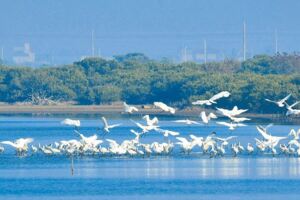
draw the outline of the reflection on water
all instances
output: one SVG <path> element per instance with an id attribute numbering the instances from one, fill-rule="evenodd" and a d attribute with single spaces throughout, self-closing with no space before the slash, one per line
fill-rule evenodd
<path id="1" fill-rule="evenodd" d="M 186 178 L 199 179 L 280 179 L 300 179 L 300 158 L 292 158 L 280 157 L 276 158 L 270 157 L 240 157 L 236 158 L 228 157 L 209 159 L 205 157 L 162 157 L 140 158 L 100 158 L 95 157 L 91 158 L 74 158 L 74 168 L 75 170 L 74 177 L 89 178 L 158 178 L 173 179 L 178 178 L 182 179 Z M 7 162 L 0 165 L 0 178 L 11 178 L 15 177 L 26 178 L 71 178 L 70 171 L 70 159 L 63 157 L 58 158 L 41 156 L 39 157 L 24 158 L 20 160 L 16 157 L 11 158 L 11 155 L 0 157 Z"/>

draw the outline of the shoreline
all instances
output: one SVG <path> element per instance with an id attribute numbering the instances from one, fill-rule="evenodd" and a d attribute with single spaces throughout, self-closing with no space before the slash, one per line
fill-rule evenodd
<path id="1" fill-rule="evenodd" d="M 0 105 L 0 114 L 38 114 L 42 115 L 53 114 L 123 114 L 123 105 Z M 177 110 L 175 116 L 187 116 L 185 117 L 193 116 L 199 116 L 199 113 L 203 110 L 210 112 L 214 110 L 203 109 L 196 107 L 192 107 L 181 110 Z M 164 115 L 166 116 L 171 114 L 163 112 L 158 109 L 151 106 L 145 106 L 144 108 L 141 106 L 137 106 L 140 111 L 135 113 L 132 115 L 147 114 L 151 114 Z M 246 117 L 252 117 L 263 119 L 271 119 L 286 118 L 281 115 L 277 114 L 266 114 L 250 113 L 246 113 L 241 116 Z"/>

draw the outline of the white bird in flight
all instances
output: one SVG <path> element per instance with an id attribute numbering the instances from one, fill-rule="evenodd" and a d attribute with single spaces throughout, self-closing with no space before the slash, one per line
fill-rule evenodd
<path id="1" fill-rule="evenodd" d="M 294 104 L 290 105 L 289 105 L 285 102 L 287 110 L 286 115 L 286 116 L 295 115 L 300 115 L 300 110 L 298 109 L 294 109 L 293 107 L 300 103 L 300 101 L 296 102 Z"/>
<path id="2" fill-rule="evenodd" d="M 123 102 L 124 110 L 125 113 L 132 114 L 134 112 L 138 112 L 138 108 L 137 108 L 134 106 L 129 105 L 125 102 Z"/>
<path id="3" fill-rule="evenodd" d="M 144 117 L 143 115 L 143 119 L 147 121 L 146 122 L 148 126 L 152 126 L 157 125 L 159 121 L 157 117 L 155 117 L 151 119 L 150 120 L 150 116 L 149 115 L 145 115 Z"/>
<path id="4" fill-rule="evenodd" d="M 170 112 L 171 114 L 175 114 L 175 110 L 176 112 L 175 108 L 173 108 L 169 106 L 168 106 L 165 104 L 161 102 L 154 102 L 154 106 L 155 106 L 166 112 Z"/>
<path id="5" fill-rule="evenodd" d="M 228 116 L 233 117 L 234 117 L 243 113 L 249 110 L 247 109 L 238 109 L 237 105 L 236 107 L 235 105 L 232 110 L 225 109 L 221 108 L 215 108 L 219 111 L 218 112 L 225 116 L 230 117 Z"/>
<path id="6" fill-rule="evenodd" d="M 75 120 L 67 118 L 65 119 L 62 121 L 61 120 L 61 124 L 69 126 L 74 126 L 76 130 L 77 128 L 78 130 L 78 126 L 79 128 L 81 124 L 80 120 Z"/>
<path id="7" fill-rule="evenodd" d="M 177 137 L 175 138 L 181 142 L 177 142 L 177 144 L 181 146 L 182 150 L 186 153 L 190 153 L 195 145 L 195 143 L 187 140 L 186 138 L 181 137 Z"/>
<path id="8" fill-rule="evenodd" d="M 176 120 L 173 122 L 179 123 L 183 123 L 189 125 L 196 124 L 194 125 L 199 125 L 200 123 L 199 122 L 187 119 L 183 119 L 185 120 Z"/>
<path id="9" fill-rule="evenodd" d="M 233 122 L 237 123 L 241 123 L 242 122 L 251 120 L 251 119 L 243 117 L 238 117 L 228 116 Z"/>
<path id="10" fill-rule="evenodd" d="M 211 99 L 205 100 L 198 100 L 191 103 L 194 105 L 210 105 L 218 103 L 215 101 L 221 98 L 228 97 L 230 96 L 230 93 L 227 91 L 223 91 L 219 93 L 210 98 Z"/>
<path id="11" fill-rule="evenodd" d="M 222 142 L 222 145 L 225 146 L 229 144 L 228 141 L 237 137 L 238 136 L 230 136 L 226 138 L 214 137 L 213 138 Z"/>
<path id="12" fill-rule="evenodd" d="M 266 144 L 271 148 L 273 148 L 278 144 L 280 140 L 286 139 L 287 137 L 272 136 L 272 135 L 268 133 L 266 129 L 263 127 L 257 126 L 257 128 L 258 132 L 262 135 L 265 140 L 266 140 L 265 143 Z"/>
<path id="13" fill-rule="evenodd" d="M 218 117 L 213 113 L 208 113 L 210 114 L 206 115 L 205 111 L 202 111 L 200 114 L 200 116 L 202 120 L 203 123 L 208 124 L 211 119 L 215 119 Z"/>
<path id="14" fill-rule="evenodd" d="M 75 130 L 76 133 L 79 134 L 80 138 L 81 138 L 81 142 L 85 145 L 92 147 L 96 147 L 100 144 L 104 142 L 102 140 L 98 140 L 98 136 L 95 134 L 89 137 L 85 136 L 79 132 Z"/>
<path id="15" fill-rule="evenodd" d="M 167 130 L 161 129 L 156 130 L 164 135 L 164 137 L 169 137 L 169 135 L 173 136 L 177 136 L 181 134 L 178 132 Z"/>
<path id="16" fill-rule="evenodd" d="M 284 103 L 290 98 L 291 94 L 288 95 L 284 98 L 278 101 L 271 100 L 269 99 L 264 99 L 269 102 L 274 103 L 279 107 L 284 107 L 285 106 Z"/>
<path id="17" fill-rule="evenodd" d="M 235 123 L 229 122 L 231 123 L 225 122 L 215 122 L 218 124 L 226 126 L 230 129 L 228 130 L 234 130 L 238 127 L 242 127 L 247 125 L 240 123 Z"/>
<path id="18" fill-rule="evenodd" d="M 109 125 L 105 117 L 100 118 L 102 119 L 103 125 L 103 130 L 107 133 L 109 133 L 111 128 L 117 127 L 121 125 L 119 122 L 119 124 L 115 124 Z"/>
<path id="19" fill-rule="evenodd" d="M 287 135 L 292 136 L 293 136 L 294 141 L 295 140 L 299 140 L 300 138 L 300 129 L 298 129 L 297 133 L 295 129 L 291 129 L 290 133 Z"/>
<path id="20" fill-rule="evenodd" d="M 141 130 L 142 128 L 142 134 L 146 133 L 152 130 L 158 130 L 159 126 L 155 125 L 143 125 L 139 123 L 132 120 L 131 121 L 137 125 Z"/>
<path id="21" fill-rule="evenodd" d="M 17 154 L 21 154 L 27 152 L 28 150 L 28 144 L 33 142 L 34 141 L 33 138 L 20 138 L 13 142 L 11 141 L 4 141 L 0 143 L 4 144 L 9 145 L 15 148 L 17 152 Z"/>

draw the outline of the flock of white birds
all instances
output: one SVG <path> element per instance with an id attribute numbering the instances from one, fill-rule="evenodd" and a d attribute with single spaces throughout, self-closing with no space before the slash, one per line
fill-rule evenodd
<path id="1" fill-rule="evenodd" d="M 215 157 L 227 155 L 236 156 L 240 154 L 252 155 L 253 154 L 270 154 L 274 156 L 279 155 L 300 156 L 300 129 L 296 132 L 293 128 L 288 135 L 283 137 L 273 136 L 267 130 L 272 124 L 265 127 L 261 126 L 256 127 L 261 138 L 254 138 L 255 144 L 248 143 L 245 147 L 241 143 L 236 141 L 237 136 L 232 136 L 225 138 L 218 137 L 215 131 L 206 137 L 199 137 L 195 135 L 190 135 L 187 137 L 180 137 L 180 133 L 175 131 L 163 129 L 159 126 L 159 121 L 157 117 L 150 118 L 149 114 L 142 117 L 144 123 L 132 121 L 137 126 L 137 130 L 131 129 L 130 131 L 134 136 L 134 138 L 120 142 L 107 138 L 111 130 L 116 127 L 121 126 L 121 124 L 110 124 L 105 117 L 102 117 L 102 130 L 103 134 L 100 138 L 97 134 L 88 137 L 79 131 L 81 124 L 80 120 L 68 119 L 61 121 L 61 125 L 72 126 L 76 135 L 77 139 L 58 141 L 48 145 L 41 145 L 35 146 L 31 144 L 35 140 L 32 138 L 21 138 L 14 141 L 1 141 L 0 153 L 5 151 L 3 144 L 13 147 L 16 151 L 17 155 L 22 156 L 34 154 L 38 153 L 46 155 L 91 155 L 124 156 L 140 156 L 163 155 L 171 155 L 175 148 L 180 149 L 179 153 L 186 154 L 193 152 L 199 152 L 210 157 Z M 216 123 L 227 127 L 232 131 L 239 127 L 246 126 L 244 123 L 251 119 L 239 116 L 247 111 L 247 109 L 239 109 L 236 105 L 230 110 L 216 107 L 216 113 L 224 117 L 228 118 L 228 122 L 222 121 L 217 121 Z M 194 121 L 189 119 L 175 120 L 174 123 L 183 123 L 191 126 L 205 124 L 209 124 L 212 119 L 216 119 L 217 115 L 213 112 L 207 113 L 203 110 L 200 114 L 200 121 Z M 265 100 L 269 102 L 274 103 L 279 107 L 286 107 L 287 110 L 286 115 L 300 115 L 300 110 L 294 109 L 298 102 L 288 106 L 287 101 L 291 95 L 289 95 L 278 101 L 267 99 Z M 206 100 L 199 100 L 192 103 L 194 105 L 203 105 L 210 106 L 217 103 L 217 99 L 230 97 L 229 91 L 223 91 Z M 141 138 L 146 136 L 151 133 L 158 132 L 164 137 L 164 142 L 158 142 L 146 143 L 142 142 Z M 167 113 L 174 114 L 177 110 L 161 102 L 154 102 L 154 106 Z M 139 111 L 137 107 L 129 105 L 124 102 L 124 113 L 132 114 Z M 284 144 L 279 141 L 288 141 Z"/>

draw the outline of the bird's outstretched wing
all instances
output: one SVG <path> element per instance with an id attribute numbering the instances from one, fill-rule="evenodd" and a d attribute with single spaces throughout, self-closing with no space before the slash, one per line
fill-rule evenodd
<path id="1" fill-rule="evenodd" d="M 227 91 L 223 91 L 219 93 L 210 98 L 210 101 L 213 102 L 214 102 L 219 99 L 225 97 L 229 97 L 230 95 L 231 94 Z"/>
<path id="2" fill-rule="evenodd" d="M 117 124 L 109 125 L 109 128 L 112 128 L 117 127 L 123 125 L 121 123 Z"/>
<path id="3" fill-rule="evenodd" d="M 284 98 L 279 101 L 284 102 L 286 101 L 290 98 L 291 94 L 288 95 Z"/>
<path id="4" fill-rule="evenodd" d="M 258 126 L 256 127 L 259 133 L 267 140 L 273 139 L 272 138 L 272 136 L 267 133 L 266 130 L 265 131 L 262 127 Z"/>
<path id="5" fill-rule="evenodd" d="M 130 132 L 137 136 L 138 136 L 140 135 L 141 134 L 136 131 L 132 129 L 130 129 Z"/>
<path id="6" fill-rule="evenodd" d="M 199 100 L 192 102 L 192 105 L 203 105 L 207 103 L 207 100 Z"/>
<path id="7" fill-rule="evenodd" d="M 217 124 L 226 126 L 230 127 L 232 125 L 226 122 L 216 122 Z"/>
<path id="8" fill-rule="evenodd" d="M 230 136 L 224 139 L 227 141 L 235 138 L 238 136 Z"/>
<path id="9" fill-rule="evenodd" d="M 105 117 L 101 117 L 103 124 L 105 127 L 108 127 L 108 125 L 107 121 Z"/>
<path id="10" fill-rule="evenodd" d="M 264 100 L 272 103 L 277 103 L 277 102 L 269 99 L 266 99 Z"/>
<path id="11" fill-rule="evenodd" d="M 175 138 L 183 143 L 188 143 L 188 140 L 185 138 L 181 137 L 177 137 Z"/>
<path id="12" fill-rule="evenodd" d="M 14 143 L 10 141 L 3 141 L 0 143 L 5 144 L 6 144 L 16 148 L 17 145 Z"/>
<path id="13" fill-rule="evenodd" d="M 298 101 L 293 104 L 288 107 L 292 108 L 298 104 L 300 103 L 300 101 Z"/>

